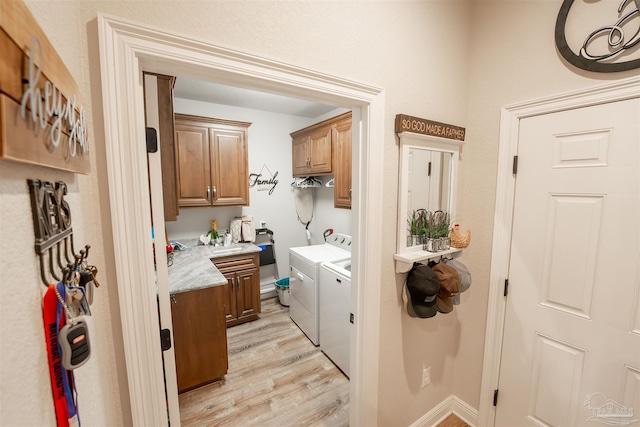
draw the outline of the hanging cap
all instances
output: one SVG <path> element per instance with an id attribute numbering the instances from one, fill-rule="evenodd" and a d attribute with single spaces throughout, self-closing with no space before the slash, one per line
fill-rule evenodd
<path id="1" fill-rule="evenodd" d="M 460 292 L 460 282 L 457 271 L 452 267 L 448 266 L 443 262 L 436 264 L 433 268 L 440 284 L 440 289 L 436 298 L 438 310 L 443 313 L 448 313 L 453 311 L 453 296 Z"/>
<path id="2" fill-rule="evenodd" d="M 460 305 L 460 293 L 465 292 L 467 290 L 468 290 L 471 284 L 471 276 L 469 271 L 467 267 L 461 262 L 454 259 L 449 261 L 445 264 L 452 267 L 457 271 L 460 281 L 460 291 L 461 292 L 454 296 L 453 301 L 453 305 Z"/>
<path id="3" fill-rule="evenodd" d="M 436 301 L 436 296 L 440 287 L 437 277 L 433 270 L 429 267 L 425 265 L 417 265 L 412 268 L 407 277 L 406 284 L 403 294 L 403 299 L 406 306 L 407 312 L 411 317 L 428 318 L 435 316 L 437 312 Z"/>

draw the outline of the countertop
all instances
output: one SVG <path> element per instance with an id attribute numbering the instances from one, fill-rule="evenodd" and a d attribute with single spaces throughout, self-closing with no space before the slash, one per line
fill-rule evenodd
<path id="1" fill-rule="evenodd" d="M 188 248 L 182 251 L 174 250 L 174 257 L 173 264 L 168 268 L 169 288 L 170 294 L 196 290 L 213 286 L 227 285 L 227 280 L 211 261 L 220 257 L 260 252 L 261 248 L 251 243 L 239 243 L 226 247 L 222 246 L 216 247 L 209 245 L 198 245 L 198 239 L 190 239 L 186 240 L 177 240 Z"/>

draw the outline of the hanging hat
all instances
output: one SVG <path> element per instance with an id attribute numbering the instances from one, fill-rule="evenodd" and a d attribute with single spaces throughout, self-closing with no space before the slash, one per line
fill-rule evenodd
<path id="1" fill-rule="evenodd" d="M 411 317 L 428 318 L 435 316 L 437 313 L 436 299 L 440 286 L 436 275 L 432 269 L 425 265 L 415 265 L 407 276 L 406 285 L 403 290 L 403 300 L 406 306 L 407 312 Z"/>
<path id="2" fill-rule="evenodd" d="M 460 292 L 460 282 L 457 271 L 452 267 L 448 266 L 443 262 L 436 264 L 433 268 L 440 284 L 440 288 L 436 299 L 438 311 L 445 313 L 453 312 L 453 296 Z"/>
<path id="3" fill-rule="evenodd" d="M 447 265 L 454 268 L 457 272 L 460 280 L 460 291 L 461 292 L 454 296 L 453 301 L 453 305 L 460 305 L 460 293 L 465 292 L 467 290 L 468 290 L 471 284 L 471 277 L 470 273 L 468 269 L 464 264 L 457 260 L 453 259 L 446 262 Z"/>

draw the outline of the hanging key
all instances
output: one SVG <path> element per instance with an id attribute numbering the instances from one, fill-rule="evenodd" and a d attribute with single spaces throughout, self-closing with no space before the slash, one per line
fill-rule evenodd
<path id="1" fill-rule="evenodd" d="M 93 273 L 87 269 L 80 270 L 80 277 L 79 284 L 84 290 L 85 296 L 90 306 L 93 302 L 94 287 L 95 282 Z"/>

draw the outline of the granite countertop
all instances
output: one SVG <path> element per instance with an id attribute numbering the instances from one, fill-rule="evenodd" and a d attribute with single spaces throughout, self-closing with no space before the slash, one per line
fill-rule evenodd
<path id="1" fill-rule="evenodd" d="M 182 251 L 174 250 L 174 258 L 173 265 L 168 267 L 169 289 L 170 294 L 196 290 L 213 286 L 218 286 L 227 284 L 227 280 L 215 266 L 211 259 L 233 255 L 239 255 L 262 251 L 259 247 L 251 243 L 239 243 L 226 247 L 221 246 L 219 247 L 200 245 L 198 239 L 189 239 L 178 241 L 188 248 Z"/>

